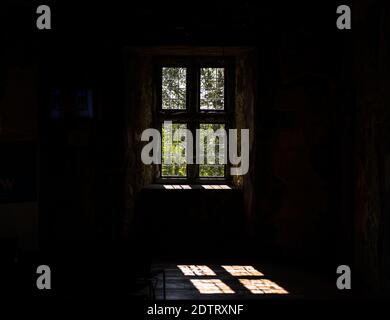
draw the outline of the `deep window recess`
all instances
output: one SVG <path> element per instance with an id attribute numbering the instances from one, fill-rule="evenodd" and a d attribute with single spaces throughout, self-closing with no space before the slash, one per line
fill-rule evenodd
<path id="1" fill-rule="evenodd" d="M 162 163 L 160 167 L 160 180 L 185 180 L 190 183 L 201 182 L 206 180 L 210 182 L 229 179 L 228 156 L 228 129 L 232 128 L 233 116 L 233 93 L 234 84 L 233 63 L 230 59 L 210 58 L 167 58 L 157 60 L 156 67 L 155 91 L 156 95 L 156 113 L 155 121 L 162 134 Z M 192 131 L 193 142 L 186 138 L 183 128 Z M 192 163 L 188 163 L 185 152 L 192 152 Z M 172 123 L 171 127 L 163 125 L 168 121 Z M 188 142 L 186 151 L 183 145 L 184 141 Z M 226 130 L 226 136 L 222 133 Z"/>

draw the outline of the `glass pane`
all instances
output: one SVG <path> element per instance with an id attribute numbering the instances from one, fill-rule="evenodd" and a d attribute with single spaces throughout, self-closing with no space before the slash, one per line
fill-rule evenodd
<path id="1" fill-rule="evenodd" d="M 169 110 L 186 109 L 186 68 L 180 68 L 176 67 L 172 68 L 168 68 L 164 67 L 162 70 L 162 109 Z"/>
<path id="2" fill-rule="evenodd" d="M 199 150 L 200 160 L 203 164 L 199 164 L 199 177 L 225 177 L 226 149 L 226 144 L 227 138 L 224 124 L 200 124 L 200 145 L 198 146 Z"/>
<path id="3" fill-rule="evenodd" d="M 224 110 L 224 68 L 200 68 L 200 110 Z"/>
<path id="4" fill-rule="evenodd" d="M 186 124 L 173 123 L 173 124 L 166 126 L 162 125 L 162 171 L 161 173 L 163 177 L 186 177 L 186 171 L 187 167 L 186 162 L 185 148 L 181 143 L 186 141 L 185 135 L 181 136 L 180 132 L 176 131 L 181 130 L 188 128 Z M 175 133 L 178 136 L 175 140 Z"/>

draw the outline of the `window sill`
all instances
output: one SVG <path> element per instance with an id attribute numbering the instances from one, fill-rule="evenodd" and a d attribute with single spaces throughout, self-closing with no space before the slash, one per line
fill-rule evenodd
<path id="1" fill-rule="evenodd" d="M 238 190 L 231 185 L 232 184 L 216 183 L 214 182 L 213 184 L 206 182 L 202 184 L 186 184 L 185 182 L 179 183 L 170 183 L 168 180 L 166 183 L 152 184 L 144 187 L 143 189 L 150 190 L 156 190 L 179 191 L 199 190 L 212 191 L 227 191 Z M 185 188 L 181 187 L 183 186 L 187 186 Z"/>

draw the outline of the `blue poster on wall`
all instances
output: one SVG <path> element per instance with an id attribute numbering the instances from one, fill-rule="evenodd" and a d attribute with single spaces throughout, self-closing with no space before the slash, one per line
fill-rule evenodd
<path id="1" fill-rule="evenodd" d="M 67 90 L 54 89 L 51 94 L 51 118 L 55 119 L 59 119 L 63 118 L 65 114 L 72 117 L 77 118 L 93 118 L 93 97 L 92 90 L 88 89 Z"/>

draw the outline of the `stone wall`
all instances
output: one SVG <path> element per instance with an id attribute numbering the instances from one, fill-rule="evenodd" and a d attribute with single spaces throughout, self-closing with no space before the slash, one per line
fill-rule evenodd
<path id="1" fill-rule="evenodd" d="M 125 85 L 126 103 L 125 102 L 127 125 L 126 176 L 126 184 L 127 188 L 126 193 L 127 213 L 125 217 L 125 224 L 126 232 L 131 232 L 131 227 L 134 216 L 134 209 L 137 194 L 143 187 L 154 182 L 155 167 L 142 164 L 141 158 L 141 150 L 145 143 L 141 141 L 141 137 L 143 130 L 153 127 L 153 116 L 152 112 L 153 108 L 153 69 L 152 56 L 126 50 L 124 54 L 126 69 L 126 81 Z"/>

